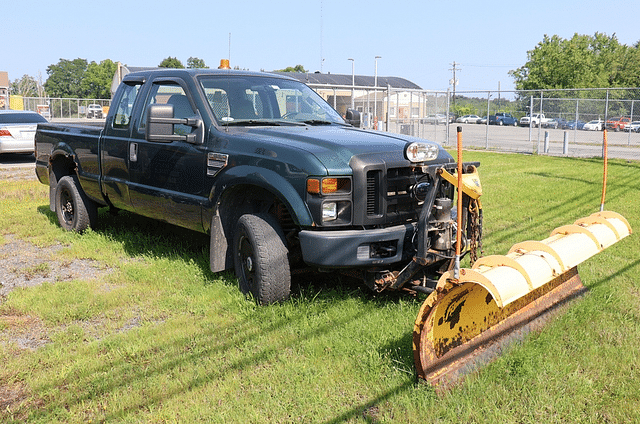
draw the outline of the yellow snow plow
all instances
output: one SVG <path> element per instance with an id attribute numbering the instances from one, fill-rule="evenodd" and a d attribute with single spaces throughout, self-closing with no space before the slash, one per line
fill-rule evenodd
<path id="1" fill-rule="evenodd" d="M 539 327 L 564 304 L 585 291 L 576 266 L 631 234 L 632 230 L 627 220 L 618 213 L 603 210 L 606 185 L 606 152 L 602 202 L 600 212 L 577 220 L 574 224 L 562 226 L 552 231 L 549 237 L 541 241 L 526 241 L 515 244 L 506 255 L 495 255 L 483 257 L 473 262 L 472 268 L 460 269 L 459 263 L 442 274 L 433 290 L 421 307 L 414 325 L 413 340 L 414 360 L 418 377 L 440 388 L 446 388 L 456 382 L 461 375 L 467 374 L 499 354 L 506 342 L 518 338 Z M 458 141 L 459 163 L 461 162 L 461 138 L 459 129 Z M 461 188 L 464 184 L 461 178 L 455 185 Z"/>
<path id="2" fill-rule="evenodd" d="M 631 229 L 626 219 L 617 213 L 605 211 L 577 220 L 574 224 L 557 228 L 547 239 L 540 241 L 526 241 L 514 245 L 506 256 L 493 255 L 481 258 L 469 269 L 460 269 L 459 278 L 454 278 L 454 271 L 449 271 L 440 278 L 435 290 L 422 305 L 414 326 L 414 357 L 418 376 L 434 384 L 454 381 L 460 372 L 464 373 L 496 354 L 504 337 L 512 337 L 536 327 L 536 319 L 545 316 L 562 304 L 585 290 L 577 271 L 577 265 L 630 234 Z"/>

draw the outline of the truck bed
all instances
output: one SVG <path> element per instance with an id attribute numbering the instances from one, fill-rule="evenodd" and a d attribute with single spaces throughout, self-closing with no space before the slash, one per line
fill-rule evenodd
<path id="1" fill-rule="evenodd" d="M 77 173 L 81 186 L 90 197 L 99 203 L 103 203 L 102 195 L 100 191 L 100 140 L 103 128 L 93 125 L 62 124 L 49 123 L 39 124 L 36 134 L 36 148 L 35 152 L 36 162 L 36 174 L 40 182 L 50 186 L 50 194 L 52 194 L 57 182 L 50 183 L 49 160 L 54 152 L 59 152 L 69 157 L 76 157 L 78 166 Z"/>

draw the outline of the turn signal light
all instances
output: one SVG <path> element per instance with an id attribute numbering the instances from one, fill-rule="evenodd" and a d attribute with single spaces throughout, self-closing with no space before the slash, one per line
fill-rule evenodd
<path id="1" fill-rule="evenodd" d="M 321 194 L 325 195 L 330 194 L 348 194 L 351 190 L 351 180 L 348 178 L 327 178 L 321 179 L 311 178 L 307 180 L 307 192 L 311 194 Z"/>
<path id="2" fill-rule="evenodd" d="M 317 179 L 308 179 L 307 182 L 307 192 L 311 194 L 319 194 L 320 192 L 320 181 Z"/>

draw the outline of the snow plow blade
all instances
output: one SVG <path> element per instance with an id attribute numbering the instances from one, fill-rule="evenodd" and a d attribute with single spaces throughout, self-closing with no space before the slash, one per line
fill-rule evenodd
<path id="1" fill-rule="evenodd" d="M 460 269 L 458 278 L 454 279 L 454 271 L 448 271 L 439 279 L 436 289 L 424 302 L 415 321 L 413 336 L 414 359 L 418 377 L 440 388 L 448 388 L 460 378 L 496 357 L 508 342 L 520 339 L 529 332 L 539 327 L 564 304 L 586 291 L 578 274 L 577 265 L 630 234 L 631 229 L 626 219 L 617 213 L 604 211 L 578 220 L 573 224 L 555 229 L 547 239 L 540 241 L 527 241 L 514 245 L 506 256 L 487 256 L 477 261 L 471 269 Z"/>

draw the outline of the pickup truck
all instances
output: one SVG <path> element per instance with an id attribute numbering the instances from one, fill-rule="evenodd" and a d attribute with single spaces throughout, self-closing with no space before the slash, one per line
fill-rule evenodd
<path id="1" fill-rule="evenodd" d="M 546 118 L 544 114 L 534 114 L 530 115 L 527 115 L 521 118 L 519 122 L 519 126 L 525 126 L 540 127 L 542 124 L 543 126 L 551 119 Z"/>
<path id="2" fill-rule="evenodd" d="M 502 126 L 506 125 L 511 126 L 518 126 L 518 120 L 509 113 L 499 112 L 494 115 L 489 115 L 489 121 L 490 125 L 497 125 Z"/>
<path id="3" fill-rule="evenodd" d="M 452 201 L 458 180 L 452 178 L 458 164 L 439 144 L 417 138 L 356 128 L 359 114 L 349 109 L 346 122 L 321 96 L 299 81 L 282 75 L 228 70 L 185 70 L 165 69 L 126 74 L 114 97 L 103 127 L 50 123 L 38 125 L 36 136 L 36 172 L 40 182 L 49 186 L 50 205 L 63 229 L 80 233 L 90 227 L 99 229 L 99 209 L 124 210 L 210 235 L 210 268 L 213 273 L 235 268 L 240 289 L 261 304 L 281 301 L 290 295 L 292 270 L 341 271 L 361 279 L 373 290 L 400 289 L 414 293 L 432 291 L 437 277 L 449 267 L 456 252 L 457 225 L 452 216 Z M 464 224 L 460 234 L 463 255 L 480 244 L 481 218 L 475 200 L 468 193 L 481 191 L 475 162 L 464 165 Z"/>

